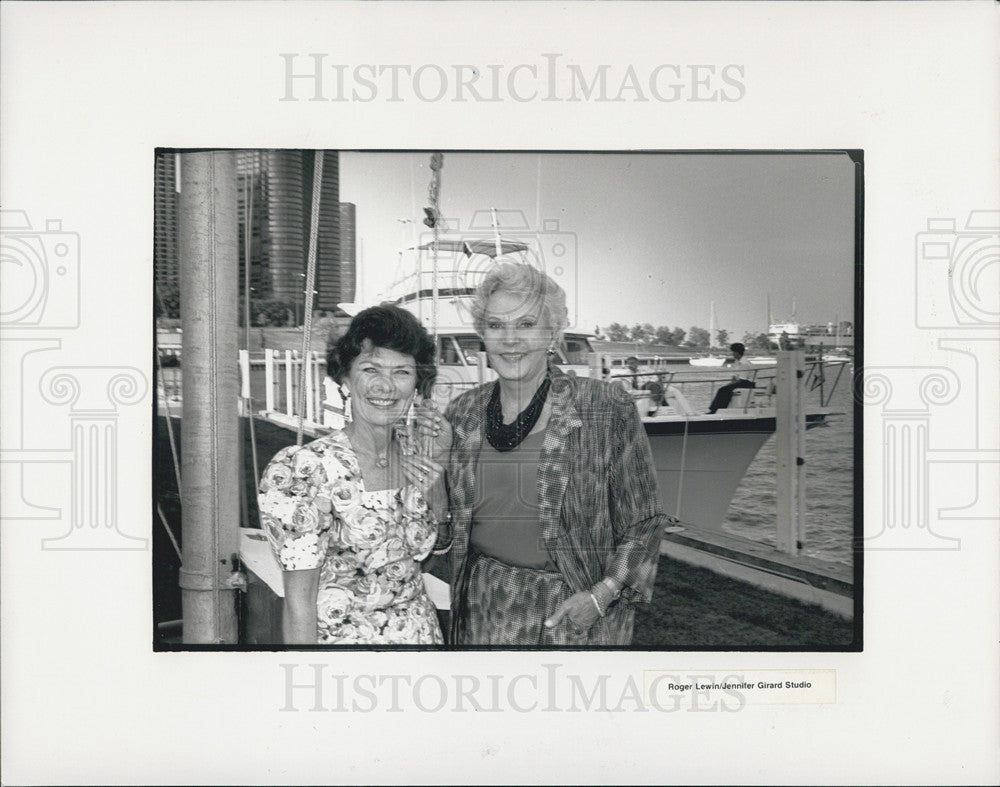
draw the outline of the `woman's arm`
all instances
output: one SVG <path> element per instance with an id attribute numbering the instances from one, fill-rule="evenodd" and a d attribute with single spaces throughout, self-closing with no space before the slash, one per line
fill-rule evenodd
<path id="1" fill-rule="evenodd" d="M 319 569 L 283 571 L 284 589 L 284 597 L 282 625 L 283 644 L 316 644 L 318 639 L 317 624 L 317 604 L 319 577 Z"/>
<path id="2" fill-rule="evenodd" d="M 610 511 L 616 549 L 605 567 L 605 578 L 617 584 L 624 597 L 632 601 L 646 601 L 650 599 L 659 557 L 659 546 L 663 530 L 670 519 L 662 511 L 650 446 L 638 412 L 632 401 L 616 401 L 611 405 L 617 408 L 616 428 L 610 437 L 613 442 L 612 459 L 608 478 Z"/>
<path id="3" fill-rule="evenodd" d="M 317 601 L 320 569 L 325 560 L 333 515 L 329 492 L 325 489 L 327 477 L 319 456 L 308 447 L 292 447 L 279 451 L 263 472 L 258 499 L 261 524 L 277 561 L 283 570 L 284 594 L 282 629 L 284 643 L 289 644 L 317 644 Z"/>

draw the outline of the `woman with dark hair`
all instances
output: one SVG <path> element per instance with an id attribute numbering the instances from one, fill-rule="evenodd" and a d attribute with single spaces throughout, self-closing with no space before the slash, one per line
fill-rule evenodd
<path id="1" fill-rule="evenodd" d="M 415 435 L 411 417 L 417 395 L 427 396 L 435 380 L 434 343 L 413 315 L 395 306 L 378 306 L 360 312 L 327 355 L 328 372 L 350 396 L 351 420 L 345 427 L 303 446 L 291 446 L 277 453 L 263 473 L 259 497 L 261 520 L 284 576 L 283 632 L 285 644 L 441 644 L 443 640 L 435 609 L 424 588 L 420 562 L 430 554 L 437 538 L 437 523 L 446 519 L 447 509 L 440 462 L 450 445 L 450 429 L 440 416 L 425 409 L 422 421 L 431 427 Z"/>
<path id="2" fill-rule="evenodd" d="M 498 379 L 455 398 L 445 412 L 455 434 L 447 472 L 452 506 L 452 642 L 457 645 L 530 646 L 630 645 L 636 603 L 650 600 L 663 528 L 670 520 L 662 511 L 648 442 L 635 404 L 623 388 L 597 379 L 569 377 L 548 361 L 567 324 L 565 292 L 545 274 L 525 264 L 501 262 L 482 279 L 472 306 L 473 319 Z"/>

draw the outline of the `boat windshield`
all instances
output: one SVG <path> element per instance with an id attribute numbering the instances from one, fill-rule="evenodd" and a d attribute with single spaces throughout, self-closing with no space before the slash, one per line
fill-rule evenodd
<path id="1" fill-rule="evenodd" d="M 567 335 L 564 340 L 563 347 L 563 353 L 566 357 L 566 363 L 573 365 L 587 365 L 589 362 L 589 355 L 593 350 L 586 336 Z"/>
<path id="2" fill-rule="evenodd" d="M 443 365 L 462 365 L 461 355 L 453 337 L 445 335 L 438 338 L 439 350 L 439 363 Z"/>

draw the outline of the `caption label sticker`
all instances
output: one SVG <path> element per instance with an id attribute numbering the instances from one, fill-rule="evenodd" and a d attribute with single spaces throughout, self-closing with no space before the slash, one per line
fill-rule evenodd
<path id="1" fill-rule="evenodd" d="M 689 670 L 644 670 L 644 699 L 648 706 L 656 708 L 699 707 L 706 709 L 719 706 L 735 710 L 748 705 L 789 704 L 831 704 L 836 702 L 836 669 L 802 669 L 798 670 L 733 670 L 729 671 Z"/>

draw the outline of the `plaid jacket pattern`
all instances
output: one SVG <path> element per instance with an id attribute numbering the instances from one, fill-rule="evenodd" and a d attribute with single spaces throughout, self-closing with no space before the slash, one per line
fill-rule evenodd
<path id="1" fill-rule="evenodd" d="M 617 620 L 627 612 L 627 637 L 631 638 L 632 605 L 651 599 L 663 529 L 671 520 L 661 509 L 649 442 L 632 399 L 622 388 L 595 379 L 570 377 L 553 367 L 550 396 L 552 403 L 538 470 L 538 498 L 542 536 L 564 580 L 573 592 L 584 590 L 608 575 L 625 585 L 621 599 L 596 628 L 589 644 L 624 644 L 609 630 L 602 635 L 600 628 L 623 628 L 626 620 Z M 475 494 L 476 466 L 484 439 L 485 409 L 494 384 L 490 382 L 456 398 L 445 411 L 455 433 L 447 470 L 454 536 L 451 552 L 452 616 L 453 643 L 463 616 L 469 537 Z"/>

